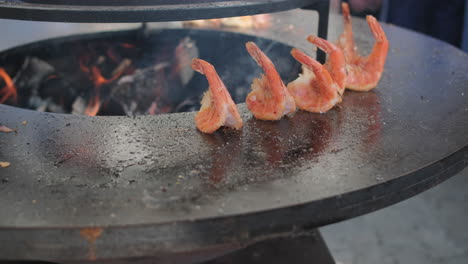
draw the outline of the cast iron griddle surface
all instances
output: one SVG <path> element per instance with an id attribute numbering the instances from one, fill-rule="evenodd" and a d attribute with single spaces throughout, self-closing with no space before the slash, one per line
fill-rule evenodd
<path id="1" fill-rule="evenodd" d="M 75 254 L 87 255 L 89 245 L 79 232 L 82 227 L 103 227 L 102 234 L 93 246 L 101 257 L 137 256 L 166 252 L 190 251 L 213 245 L 237 243 L 275 232 L 290 230 L 292 226 L 318 226 L 365 213 L 404 199 L 437 183 L 464 167 L 468 159 L 468 75 L 468 56 L 455 48 L 436 40 L 392 26 L 384 26 L 391 46 L 384 74 L 378 88 L 368 93 L 346 92 L 343 103 L 326 114 L 297 113 L 278 122 L 257 121 L 240 105 L 245 127 L 239 132 L 224 129 L 211 136 L 198 133 L 193 122 L 194 113 L 136 117 L 87 117 L 47 114 L 0 106 L 1 124 L 18 129 L 18 133 L 0 133 L 0 158 L 11 163 L 11 167 L 0 170 L 0 238 L 3 258 L 11 257 L 20 250 L 24 257 L 65 258 Z"/>

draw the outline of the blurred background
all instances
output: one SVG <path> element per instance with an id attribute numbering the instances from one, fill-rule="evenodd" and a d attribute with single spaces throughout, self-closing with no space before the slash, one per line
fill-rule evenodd
<path id="1" fill-rule="evenodd" d="M 468 220 L 467 204 L 468 200 L 468 169 L 465 170 L 441 184 L 421 194 L 397 204 L 360 217 L 321 228 L 322 234 L 338 264 L 383 264 L 406 263 L 443 264 L 463 264 L 468 263 L 468 234 L 466 224 Z M 345 0 L 350 4 L 352 15 L 363 17 L 367 14 L 372 14 L 382 21 L 429 35 L 458 47 L 468 53 L 468 0 Z M 332 0 L 332 10 L 339 13 L 341 0 Z"/>
<path id="2" fill-rule="evenodd" d="M 369 14 L 376 16 L 379 20 L 416 31 L 429 35 L 433 37 L 447 42 L 468 52 L 468 16 L 466 16 L 468 8 L 468 0 L 370 0 L 332 0 L 333 9 L 339 9 L 340 2 L 349 2 L 353 16 L 362 16 Z"/>

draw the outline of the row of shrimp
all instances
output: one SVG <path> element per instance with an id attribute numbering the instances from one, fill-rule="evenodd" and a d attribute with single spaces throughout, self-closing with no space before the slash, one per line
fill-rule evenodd
<path id="1" fill-rule="evenodd" d="M 371 52 L 368 56 L 360 56 L 354 43 L 350 11 L 347 4 L 343 3 L 342 7 L 344 22 L 344 31 L 340 36 L 336 45 L 324 39 L 310 35 L 307 40 L 328 54 L 327 62 L 323 65 L 300 50 L 293 48 L 291 54 L 296 60 L 302 64 L 302 72 L 297 79 L 291 82 L 286 86 L 283 82 L 273 63 L 260 49 L 255 43 L 251 42 L 246 43 L 246 49 L 256 62 L 263 70 L 265 74 L 258 78 L 254 79 L 251 87 L 252 91 L 247 95 L 246 105 L 255 118 L 263 120 L 279 120 L 284 116 L 294 113 L 297 109 L 317 113 L 325 113 L 336 105 L 341 102 L 346 89 L 357 91 L 368 91 L 377 86 L 383 71 L 389 45 L 384 31 L 376 19 L 372 16 L 366 16 L 367 22 L 375 39 L 375 43 Z M 196 126 L 202 133 L 213 133 L 222 126 L 239 129 L 243 126 L 243 122 L 235 104 L 226 87 L 211 64 L 201 59 L 193 59 L 192 64 L 193 69 L 205 75 L 210 87 L 203 97 L 200 110 L 195 117 Z"/>

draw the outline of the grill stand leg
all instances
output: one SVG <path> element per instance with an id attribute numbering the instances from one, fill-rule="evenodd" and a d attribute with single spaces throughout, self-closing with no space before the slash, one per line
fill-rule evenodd
<path id="1" fill-rule="evenodd" d="M 315 2 L 310 5 L 303 8 L 304 9 L 311 10 L 315 10 L 317 11 L 319 16 L 318 27 L 318 35 L 320 38 L 327 39 L 328 35 L 328 24 L 329 20 L 330 2 L 329 0 L 321 0 L 319 1 L 312 1 Z M 325 63 L 326 57 L 326 55 L 322 50 L 318 49 L 317 54 L 317 59 L 321 64 Z"/>
<path id="2" fill-rule="evenodd" d="M 205 264 L 282 264 L 286 263 L 303 264 L 336 264 L 319 231 L 314 229 L 312 232 L 308 232 L 307 235 L 303 235 L 292 237 L 275 238 L 257 243 L 214 260 L 202 263 Z"/>

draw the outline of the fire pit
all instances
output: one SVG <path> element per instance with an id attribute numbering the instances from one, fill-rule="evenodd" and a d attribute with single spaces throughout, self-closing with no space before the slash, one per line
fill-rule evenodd
<path id="1" fill-rule="evenodd" d="M 82 263 L 96 260 L 100 263 L 193 263 L 215 258 L 229 252 L 230 261 L 245 262 L 262 245 L 271 249 L 279 246 L 289 252 L 312 252 L 304 262 L 321 257 L 326 264 L 333 262 L 315 228 L 376 210 L 407 198 L 429 188 L 455 174 L 468 164 L 467 105 L 467 55 L 448 44 L 393 26 L 383 25 L 392 46 L 380 85 L 370 93 L 347 92 L 341 105 L 326 114 L 297 113 L 278 122 L 265 122 L 253 119 L 243 104 L 238 105 L 246 126 L 240 131 L 223 130 L 213 135 L 199 134 L 194 125 L 194 112 L 148 115 L 153 99 L 130 116 L 90 116 L 38 112 L 7 105 L 0 105 L 0 123 L 17 131 L 0 134 L 0 161 L 9 161 L 9 167 L 0 169 L 0 260 L 39 260 L 63 263 Z M 154 70 L 155 62 L 142 56 L 142 64 L 134 62 L 139 53 L 132 55 L 142 42 L 137 31 L 62 38 L 18 47 L 2 53 L 0 61 L 12 63 L 2 66 L 13 81 L 35 65 L 50 64 L 58 73 L 70 66 L 83 84 L 59 82 L 59 87 L 72 87 L 88 106 L 96 90 L 92 67 L 97 67 L 108 82 L 100 86 L 101 92 L 128 76 L 135 79 L 137 71 Z M 306 27 L 294 28 L 278 23 L 263 34 L 267 39 L 233 33 L 181 29 L 150 32 L 149 37 L 171 35 L 170 55 L 181 44 L 194 43 L 201 57 L 215 63 L 233 94 L 253 77 L 225 76 L 238 69 L 246 75 L 254 75 L 254 66 L 241 64 L 247 69 L 239 69 L 208 53 L 203 41 L 231 38 L 237 42 L 254 39 L 275 54 L 288 53 L 288 43 L 307 51 L 312 47 L 304 41 L 305 29 L 314 22 L 310 11 L 296 10 L 288 14 Z M 59 67 L 45 57 L 29 53 L 34 50 L 44 52 L 44 43 L 64 43 L 56 51 L 78 39 L 80 43 L 106 40 L 111 36 L 117 40 L 111 46 L 124 56 L 113 63 L 106 49 L 86 60 L 79 53 L 73 54 L 70 65 Z M 372 42 L 365 21 L 356 21 L 356 38 L 359 46 L 369 47 Z M 207 84 L 194 74 L 181 91 L 204 90 Z M 48 70 L 41 79 L 37 93 L 62 78 Z M 75 103 L 77 96 L 64 105 L 54 96 L 48 96 L 54 104 L 67 108 Z M 132 61 L 114 81 L 113 77 L 125 59 Z M 23 104 L 19 84 L 15 81 L 18 103 Z M 274 252 L 261 258 L 271 264 Z M 180 102 L 175 100 L 167 104 L 176 109 Z M 164 72 L 167 78 L 173 69 L 167 66 Z M 289 78 L 287 69 L 281 69 L 284 79 Z M 210 43 L 210 51 L 222 48 Z M 234 63 L 242 63 L 242 58 L 233 58 Z M 274 59 L 291 63 L 286 57 Z M 15 104 L 10 94 L 8 103 Z M 115 106 L 125 113 L 124 106 Z M 51 52 L 50 58 L 60 58 Z M 239 46 L 239 54 L 246 54 Z M 101 64 L 99 56 L 106 56 Z M 175 75 L 182 84 L 181 75 Z"/>
<path id="2" fill-rule="evenodd" d="M 247 54 L 244 44 L 249 41 L 254 41 L 272 57 L 278 66 L 278 70 L 285 81 L 292 81 L 300 71 L 300 66 L 289 54 L 292 47 L 267 39 L 242 34 L 207 30 L 181 29 L 144 31 L 138 29 L 124 32 L 112 32 L 68 37 L 48 40 L 12 49 L 0 54 L 0 64 L 4 73 L 3 80 L 14 80 L 14 85 L 9 81 L 0 92 L 0 103 L 44 112 L 84 114 L 89 115 L 133 115 L 172 113 L 199 110 L 202 94 L 207 88 L 206 80 L 191 69 L 191 59 L 200 57 L 212 62 L 229 88 L 235 102 L 239 103 L 244 102 L 249 91 L 252 78 L 261 74 L 261 70 Z"/>

